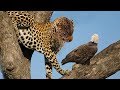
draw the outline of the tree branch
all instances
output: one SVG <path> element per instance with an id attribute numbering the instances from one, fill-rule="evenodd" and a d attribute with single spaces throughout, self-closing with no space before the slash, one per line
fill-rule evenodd
<path id="1" fill-rule="evenodd" d="M 1 20 L 0 25 L 0 63 L 3 75 L 4 75 L 4 78 L 9 79 L 30 79 L 30 64 L 26 58 L 23 57 L 25 56 L 23 56 L 17 40 L 15 32 L 12 26 L 13 26 L 12 23 L 11 21 L 10 23 L 10 20 L 8 16 L 5 12 L 1 11 L 0 14 L 0 22 Z"/>
<path id="2" fill-rule="evenodd" d="M 112 44 L 102 51 L 100 52 L 91 59 L 91 61 L 90 65 L 85 65 L 75 64 L 74 63 L 73 68 L 69 75 L 64 75 L 66 76 L 61 77 L 61 79 L 104 79 L 108 77 L 113 74 L 119 70 L 120 70 L 120 40 Z"/>

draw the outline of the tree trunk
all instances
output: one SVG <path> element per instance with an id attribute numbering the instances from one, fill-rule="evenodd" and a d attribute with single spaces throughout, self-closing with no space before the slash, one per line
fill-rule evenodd
<path id="1" fill-rule="evenodd" d="M 118 41 L 117 42 L 112 44 L 102 51 L 100 52 L 91 59 L 91 61 L 90 65 L 85 65 L 75 64 L 74 63 L 73 68 L 69 75 L 66 75 L 61 78 L 62 79 L 104 79 L 108 77 L 113 74 L 119 70 L 120 70 L 120 40 Z"/>
<path id="2" fill-rule="evenodd" d="M 0 63 L 1 67 L 4 77 L 4 78 L 9 79 L 30 79 L 30 63 L 28 61 L 23 55 L 20 48 L 18 43 L 17 40 L 16 35 L 11 22 L 10 21 L 10 20 L 7 14 L 2 11 L 0 13 L 0 22 L 1 20 L 0 25 Z"/>

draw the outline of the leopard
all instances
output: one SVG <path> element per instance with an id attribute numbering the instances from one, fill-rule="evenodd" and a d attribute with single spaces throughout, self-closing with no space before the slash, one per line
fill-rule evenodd
<path id="1" fill-rule="evenodd" d="M 39 23 L 34 21 L 34 17 L 28 13 L 24 11 L 7 11 L 7 13 L 12 20 L 13 25 L 16 31 L 16 34 L 18 38 L 18 42 L 23 44 L 26 48 L 37 51 L 43 54 L 44 54 L 45 58 L 46 77 L 46 79 L 52 79 L 52 67 L 54 67 L 58 73 L 62 74 L 60 75 L 65 75 L 69 73 L 69 70 L 63 70 L 60 66 L 60 64 L 59 64 L 56 56 L 59 51 L 60 51 L 63 46 L 65 42 L 71 42 L 73 40 L 73 36 L 74 28 L 73 20 L 68 19 L 67 17 L 63 17 L 63 16 L 57 18 L 53 21 L 51 21 L 44 23 Z"/>

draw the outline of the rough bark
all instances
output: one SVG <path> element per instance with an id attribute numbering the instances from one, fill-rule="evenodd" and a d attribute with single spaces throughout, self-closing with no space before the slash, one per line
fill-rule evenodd
<path id="1" fill-rule="evenodd" d="M 30 79 L 30 64 L 28 60 L 24 57 L 19 46 L 16 36 L 15 32 L 8 16 L 5 12 L 1 11 L 0 14 L 0 63 L 2 72 L 4 76 L 4 78 L 9 79 Z"/>
<path id="2" fill-rule="evenodd" d="M 91 59 L 90 65 L 86 65 L 74 64 L 72 70 L 69 74 L 70 75 L 66 75 L 62 77 L 60 78 L 62 79 L 104 79 L 110 76 L 111 75 L 112 75 L 119 70 L 120 70 L 120 40 L 112 44 L 102 51 L 100 52 Z"/>

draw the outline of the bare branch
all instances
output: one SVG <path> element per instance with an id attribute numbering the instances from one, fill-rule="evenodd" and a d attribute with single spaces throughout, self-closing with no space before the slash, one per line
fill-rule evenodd
<path id="1" fill-rule="evenodd" d="M 119 70 L 120 70 L 120 40 L 118 41 L 117 42 L 112 44 L 102 51 L 100 52 L 91 59 L 91 61 L 90 65 L 85 65 L 75 64 L 74 63 L 73 68 L 69 75 L 64 76 L 60 79 L 104 79 L 108 77 L 113 74 Z"/>

